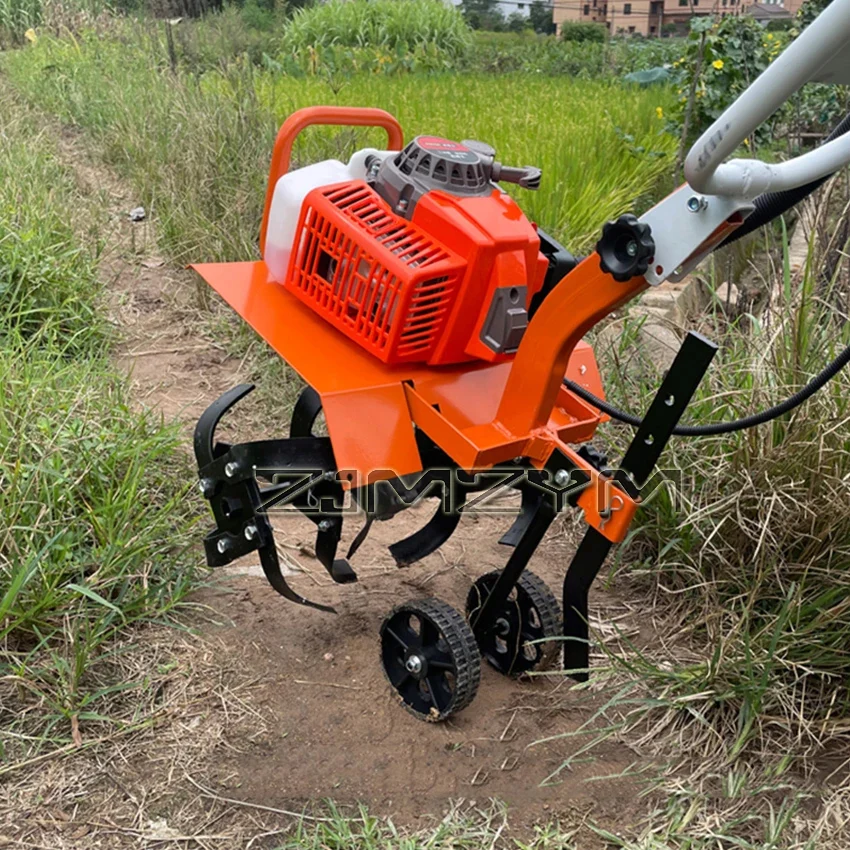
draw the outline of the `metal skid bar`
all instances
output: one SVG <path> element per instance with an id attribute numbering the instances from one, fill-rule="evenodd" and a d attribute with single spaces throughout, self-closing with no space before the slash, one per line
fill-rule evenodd
<path id="1" fill-rule="evenodd" d="M 534 511 L 511 555 L 495 584 L 481 606 L 472 616 L 471 625 L 475 634 L 479 638 L 494 626 L 498 614 L 503 608 L 531 558 L 557 514 L 557 510 L 550 499 L 541 499 Z"/>
<path id="2" fill-rule="evenodd" d="M 690 332 L 685 339 L 632 441 L 614 478 L 618 485 L 635 498 L 651 474 L 674 429 L 696 390 L 717 350 L 717 345 L 695 332 Z M 591 584 L 601 568 L 612 545 L 598 530 L 589 528 L 578 548 L 565 575 L 563 590 L 563 607 L 564 667 L 575 680 L 587 681 L 589 673 L 588 597 Z"/>

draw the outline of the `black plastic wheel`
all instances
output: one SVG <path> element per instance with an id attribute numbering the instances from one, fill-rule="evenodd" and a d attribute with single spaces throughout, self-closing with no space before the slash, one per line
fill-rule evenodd
<path id="1" fill-rule="evenodd" d="M 536 668 L 545 668 L 559 657 L 560 641 L 548 640 L 542 644 L 533 642 L 560 637 L 562 629 L 561 609 L 557 599 L 542 579 L 526 570 L 522 575 L 503 608 L 498 614 L 494 627 L 479 637 L 478 643 L 482 655 L 490 665 L 505 675 L 516 676 Z M 482 605 L 500 577 L 500 571 L 494 571 L 478 578 L 470 589 L 467 600 L 467 617 L 471 618 Z"/>
<path id="2" fill-rule="evenodd" d="M 475 696 L 480 680 L 480 655 L 473 632 L 461 614 L 445 602 L 435 598 L 408 602 L 395 608 L 384 621 L 381 628 L 381 652 L 383 668 L 387 679 L 405 708 L 420 719 L 431 722 L 441 721 L 466 707 Z"/>

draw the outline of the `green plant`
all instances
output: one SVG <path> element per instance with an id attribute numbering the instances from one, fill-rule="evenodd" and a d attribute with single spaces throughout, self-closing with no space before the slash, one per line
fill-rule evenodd
<path id="1" fill-rule="evenodd" d="M 0 49 L 9 46 L 17 46 L 35 38 L 34 28 L 42 25 L 54 31 L 79 32 L 85 29 L 91 29 L 101 25 L 115 7 L 121 8 L 136 0 L 119 0 L 115 3 L 110 0 L 0 0 Z"/>
<path id="2" fill-rule="evenodd" d="M 330 0 L 324 3 L 296 11 L 286 29 L 284 37 L 284 47 L 288 50 L 301 50 L 338 45 L 350 47 L 379 47 L 393 52 L 399 46 L 409 49 L 424 46 L 434 46 L 446 55 L 454 57 L 463 53 L 469 45 L 469 31 L 460 13 L 453 7 L 437 0 Z"/>
<path id="3" fill-rule="evenodd" d="M 848 688 L 850 632 L 850 510 L 843 496 L 850 471 L 850 434 L 848 430 L 850 376 L 842 372 L 802 407 L 764 426 L 715 437 L 674 439 L 665 452 L 665 468 L 676 471 L 677 485 L 660 488 L 638 520 L 630 554 L 638 565 L 631 574 L 647 575 L 675 599 L 676 627 L 686 633 L 696 655 L 675 661 L 651 648 L 631 654 L 633 670 L 650 684 L 659 706 L 695 719 L 694 734 L 706 736 L 707 746 L 731 759 L 773 737 L 796 741 L 798 754 L 811 742 L 845 733 L 850 699 Z M 798 288 L 793 286 L 786 255 L 784 268 L 780 268 L 781 295 L 770 324 L 749 320 L 749 328 L 718 325 L 708 332 L 721 343 L 721 351 L 687 417 L 694 422 L 728 421 L 764 408 L 792 394 L 850 341 L 844 316 L 835 307 L 843 298 L 841 265 L 825 283 L 816 272 L 823 260 L 813 252 Z M 651 370 L 639 369 L 611 387 L 611 393 L 632 409 L 639 409 L 657 381 Z M 831 250 L 844 251 L 839 240 Z"/>
<path id="4" fill-rule="evenodd" d="M 685 115 L 689 113 L 688 142 L 695 140 L 756 78 L 782 50 L 787 43 L 787 35 L 766 31 L 753 19 L 747 16 L 725 16 L 716 21 L 709 18 L 695 18 L 681 59 L 674 63 L 683 73 L 679 90 L 678 106 L 673 115 L 675 129 L 680 132 L 685 120 Z M 748 143 L 751 148 L 755 141 L 770 142 L 782 117 L 781 112 L 763 125 Z"/>
<path id="5" fill-rule="evenodd" d="M 497 0 L 461 0 L 460 9 L 469 26 L 476 30 L 495 31 L 503 31 L 505 27 L 505 19 L 499 4 Z"/>
<path id="6" fill-rule="evenodd" d="M 601 43 L 606 40 L 606 32 L 604 26 L 595 23 L 572 21 L 566 21 L 561 24 L 559 35 L 562 41 L 579 42 L 592 42 Z"/>
<path id="7" fill-rule="evenodd" d="M 41 0 L 0 0 L 0 47 L 17 44 L 23 42 L 23 35 L 26 30 L 37 25 L 41 19 Z"/>
<path id="8" fill-rule="evenodd" d="M 554 34 L 556 29 L 553 19 L 553 7 L 545 3 L 541 0 L 533 0 L 529 8 L 529 19 L 531 26 L 536 33 L 546 35 Z"/>
<path id="9" fill-rule="evenodd" d="M 38 338 L 55 340 L 69 355 L 86 356 L 99 351 L 105 339 L 105 322 L 97 310 L 95 301 L 98 288 L 94 272 L 98 243 L 85 247 L 78 242 L 69 220 L 72 210 L 64 207 L 60 200 L 73 197 L 73 180 L 48 147 L 32 143 L 22 134 L 8 132 L 0 136 L 0 313 L 0 346 L 7 340 Z"/>
<path id="10" fill-rule="evenodd" d="M 179 549 L 187 528 L 187 511 L 183 505 L 184 485 L 175 485 L 177 430 L 164 427 L 154 414 L 141 415 L 129 409 L 124 383 L 100 360 L 80 360 L 38 336 L 27 343 L 0 351 L 0 517 L 0 673 L 3 679 L 0 740 L 17 731 L 68 739 L 76 723 L 107 720 L 107 698 L 115 688 L 133 685 L 114 678 L 112 645 L 132 624 L 162 618 L 190 588 L 193 575 Z M 24 753 L 13 735 L 5 739 L 8 758 Z"/>
<path id="11" fill-rule="evenodd" d="M 105 356 L 107 339 L 96 266 L 98 240 L 96 226 L 66 167 L 57 158 L 49 136 L 40 131 L 21 104 L 0 90 L 0 109 L 7 118 L 0 141 L 0 382 L 0 749 L 11 762 L 49 744 L 65 743 L 80 736 L 80 725 L 108 723 L 109 701 L 117 692 L 137 685 L 117 671 L 116 648 L 132 624 L 162 618 L 190 588 L 193 572 L 179 548 L 188 525 L 176 428 L 164 426 L 158 416 L 130 409 L 125 378 L 119 377 Z"/>
<path id="12" fill-rule="evenodd" d="M 300 78 L 273 66 L 261 70 L 239 59 L 198 79 L 162 73 L 168 62 L 162 42 L 148 40 L 148 50 L 129 68 L 122 40 L 81 38 L 74 43 L 44 38 L 31 48 L 5 57 L 7 73 L 28 97 L 69 121 L 88 128 L 100 142 L 107 157 L 131 179 L 146 206 L 154 205 L 165 244 L 178 260 L 243 259 L 254 254 L 267 177 L 268 158 L 281 117 L 302 106 L 325 102 L 347 105 L 379 105 L 398 115 L 408 135 L 436 131 L 457 139 L 476 135 L 493 143 L 504 157 L 542 166 L 546 191 L 517 194 L 529 214 L 580 250 L 593 242 L 600 222 L 655 195 L 668 167 L 655 153 L 671 153 L 673 144 L 656 114 L 656 106 L 669 106 L 669 92 L 627 89 L 612 81 L 556 79 L 543 75 L 431 74 L 317 73 Z M 347 155 L 356 143 L 383 144 L 381 135 L 316 131 L 305 134 L 295 149 L 296 163 Z M 460 113 L 445 106 L 460 98 L 467 107 Z M 600 117 L 599 103 L 607 104 Z"/>

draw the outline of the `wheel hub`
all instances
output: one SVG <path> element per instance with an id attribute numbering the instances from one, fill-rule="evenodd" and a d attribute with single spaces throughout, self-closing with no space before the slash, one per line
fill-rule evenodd
<path id="1" fill-rule="evenodd" d="M 461 614 L 444 602 L 434 598 L 411 601 L 394 609 L 383 622 L 381 629 L 381 657 L 385 675 L 404 706 L 417 717 L 430 722 L 442 720 L 466 706 L 474 696 L 480 679 L 480 654 L 471 628 Z"/>
<path id="2" fill-rule="evenodd" d="M 483 657 L 501 673 L 514 676 L 530 671 L 553 657 L 557 652 L 558 644 L 540 644 L 560 634 L 561 615 L 558 603 L 545 583 L 532 573 L 525 571 L 518 580 L 514 590 L 486 629 L 479 632 L 477 639 Z M 473 618 L 493 590 L 500 576 L 500 572 L 492 572 L 480 577 L 470 589 L 466 609 L 468 618 Z"/>
<path id="3" fill-rule="evenodd" d="M 418 675 L 421 674 L 425 665 L 424 659 L 420 656 L 416 654 L 412 654 L 407 659 L 405 663 L 405 667 L 408 672 L 414 675 Z"/>

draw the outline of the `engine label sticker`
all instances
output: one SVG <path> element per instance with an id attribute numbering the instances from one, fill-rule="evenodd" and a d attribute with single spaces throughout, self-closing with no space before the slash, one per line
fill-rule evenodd
<path id="1" fill-rule="evenodd" d="M 478 161 L 478 156 L 471 149 L 460 143 L 439 137 L 431 136 L 421 136 L 416 139 L 417 144 L 424 150 L 440 154 L 445 158 L 455 161 L 473 163 Z"/>

